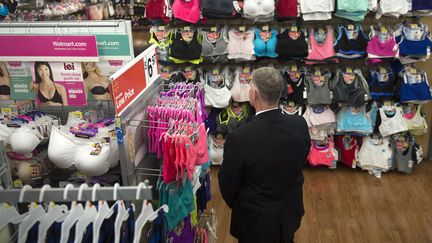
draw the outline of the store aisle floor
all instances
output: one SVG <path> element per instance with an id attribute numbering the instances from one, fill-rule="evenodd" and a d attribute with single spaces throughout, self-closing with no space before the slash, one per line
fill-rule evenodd
<path id="1" fill-rule="evenodd" d="M 306 213 L 303 219 L 301 227 L 296 236 L 296 243 L 322 242 L 327 243 L 347 243 L 362 242 L 373 243 L 383 242 L 402 243 L 411 242 L 422 243 L 432 242 L 432 161 L 422 163 L 416 167 L 412 175 L 407 175 L 394 172 L 384 173 L 382 178 L 378 179 L 365 172 L 341 167 L 334 171 L 324 168 L 309 168 L 305 170 L 304 199 Z M 215 208 L 218 221 L 218 243 L 229 243 L 238 242 L 229 234 L 230 216 L 230 210 L 225 204 L 220 194 L 217 177 L 218 167 L 213 167 L 211 172 L 213 197 L 208 208 Z"/>

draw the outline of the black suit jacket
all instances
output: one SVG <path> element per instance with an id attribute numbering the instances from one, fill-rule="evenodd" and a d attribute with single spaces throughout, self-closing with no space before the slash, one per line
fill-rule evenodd
<path id="1" fill-rule="evenodd" d="M 225 201 L 232 210 L 231 221 L 231 234 L 242 242 L 258 243 L 287 242 L 291 241 L 293 235 L 298 228 L 304 212 L 302 190 L 304 180 L 302 171 L 310 148 L 310 139 L 306 121 L 300 116 L 282 114 L 281 110 L 277 109 L 259 114 L 249 123 L 231 132 L 227 137 L 224 147 L 224 159 L 218 175 L 221 194 Z"/>

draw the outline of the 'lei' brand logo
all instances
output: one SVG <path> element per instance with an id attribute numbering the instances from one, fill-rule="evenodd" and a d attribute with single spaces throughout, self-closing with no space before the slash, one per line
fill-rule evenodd
<path id="1" fill-rule="evenodd" d="M 67 70 L 75 70 L 74 64 L 72 63 L 64 63 L 64 69 Z"/>

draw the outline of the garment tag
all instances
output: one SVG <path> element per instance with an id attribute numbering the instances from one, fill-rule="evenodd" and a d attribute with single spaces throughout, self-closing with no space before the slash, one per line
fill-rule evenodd
<path id="1" fill-rule="evenodd" d="M 431 52 L 430 47 L 429 45 L 427 48 L 427 52 L 426 59 L 429 59 L 430 57 Z"/>
<path id="2" fill-rule="evenodd" d="M 159 26 L 158 29 L 160 31 L 165 31 L 165 26 Z"/>
<path id="3" fill-rule="evenodd" d="M 409 160 L 408 163 L 408 167 L 411 168 L 413 167 L 414 163 L 414 161 L 413 160 Z"/>
<path id="4" fill-rule="evenodd" d="M 315 69 L 314 75 L 317 76 L 321 76 L 321 72 L 318 68 L 316 71 Z"/>
<path id="5" fill-rule="evenodd" d="M 357 165 L 358 161 L 357 160 L 353 160 L 352 164 L 352 168 L 355 169 Z"/>
<path id="6" fill-rule="evenodd" d="M 217 30 L 217 27 L 213 26 L 215 27 L 211 27 L 211 31 L 214 32 L 218 31 Z"/>
<path id="7" fill-rule="evenodd" d="M 90 155 L 99 155 L 101 151 L 101 149 L 102 149 L 100 144 L 99 143 L 95 143 L 93 144 L 92 145 L 93 149 L 90 153 Z"/>
<path id="8" fill-rule="evenodd" d="M 218 69 L 214 69 L 212 72 L 213 75 L 218 75 L 219 74 L 219 70 Z"/>
<path id="9" fill-rule="evenodd" d="M 337 161 L 335 160 L 333 160 L 331 166 L 328 167 L 331 169 L 336 169 L 337 167 Z"/>
<path id="10" fill-rule="evenodd" d="M 290 70 L 294 72 L 298 71 L 297 70 L 297 66 L 296 65 L 292 65 Z"/>
<path id="11" fill-rule="evenodd" d="M 305 89 L 303 92 L 303 99 L 307 99 L 307 92 Z"/>
<path id="12" fill-rule="evenodd" d="M 351 73 L 353 72 L 352 68 L 348 67 L 346 69 L 346 73 L 352 74 Z"/>
<path id="13" fill-rule="evenodd" d="M 320 28 L 318 31 L 318 33 L 320 36 L 324 35 L 325 32 L 324 29 Z"/>
<path id="14" fill-rule="evenodd" d="M 245 30 L 245 26 L 240 26 L 239 29 L 239 31 L 244 32 Z"/>
<path id="15" fill-rule="evenodd" d="M 330 91 L 329 96 L 330 94 L 330 99 L 333 99 L 333 91 Z"/>
<path id="16" fill-rule="evenodd" d="M 188 26 L 184 26 L 183 30 L 186 31 L 190 31 L 190 27 Z"/>
<path id="17" fill-rule="evenodd" d="M 350 24 L 347 26 L 348 30 L 354 30 L 354 25 Z"/>
<path id="18" fill-rule="evenodd" d="M 382 26 L 381 28 L 381 32 L 384 33 L 388 33 L 388 31 L 386 27 Z"/>
<path id="19" fill-rule="evenodd" d="M 294 25 L 292 27 L 291 25 L 290 31 L 295 32 L 299 31 L 298 30 L 298 27 Z"/>
<path id="20" fill-rule="evenodd" d="M 233 1 L 233 5 L 236 11 L 239 12 L 241 11 L 241 8 L 238 2 L 239 1 Z"/>
<path id="21" fill-rule="evenodd" d="M 262 28 L 263 31 L 268 31 L 269 30 L 269 26 L 268 25 L 264 25 Z"/>
<path id="22" fill-rule="evenodd" d="M 416 24 L 411 24 L 411 26 L 410 24 L 411 28 L 417 28 L 419 26 Z"/>
<path id="23" fill-rule="evenodd" d="M 71 112 L 72 117 L 80 119 L 84 118 L 83 117 L 83 113 L 80 111 L 75 111 Z"/>
<path id="24" fill-rule="evenodd" d="M 244 67 L 243 69 L 243 73 L 250 73 L 250 67 Z"/>
<path id="25" fill-rule="evenodd" d="M 291 101 L 289 101 L 288 104 L 289 107 L 295 107 L 295 102 Z"/>
<path id="26" fill-rule="evenodd" d="M 13 187 L 16 188 L 22 188 L 23 187 L 23 183 L 21 179 L 17 179 L 13 181 Z"/>
<path id="27" fill-rule="evenodd" d="M 417 72 L 416 68 L 412 67 L 410 70 L 411 75 L 412 74 L 416 74 Z"/>

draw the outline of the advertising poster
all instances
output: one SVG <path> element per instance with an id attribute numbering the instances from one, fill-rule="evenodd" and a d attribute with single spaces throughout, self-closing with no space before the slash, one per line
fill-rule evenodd
<path id="1" fill-rule="evenodd" d="M 60 105 L 69 106 L 85 106 L 86 102 L 83 77 L 82 72 L 81 63 L 71 62 L 34 62 L 31 67 L 32 69 L 32 81 L 33 79 L 31 90 L 35 92 L 37 105 L 62 106 Z"/>
<path id="2" fill-rule="evenodd" d="M 15 62 L 10 61 L 8 62 L 0 62 L 0 99 L 23 100 L 34 100 L 34 94 L 30 90 L 30 85 L 32 81 L 32 77 L 31 70 L 29 63 L 19 61 Z"/>
<path id="3" fill-rule="evenodd" d="M 92 62 L 83 62 L 82 65 L 83 75 L 84 81 L 85 91 L 87 95 L 87 100 L 111 100 L 112 98 L 109 89 L 110 82 L 109 81 L 109 77 L 117 71 L 127 63 L 126 61 L 118 60 L 110 60 L 96 63 Z"/>

